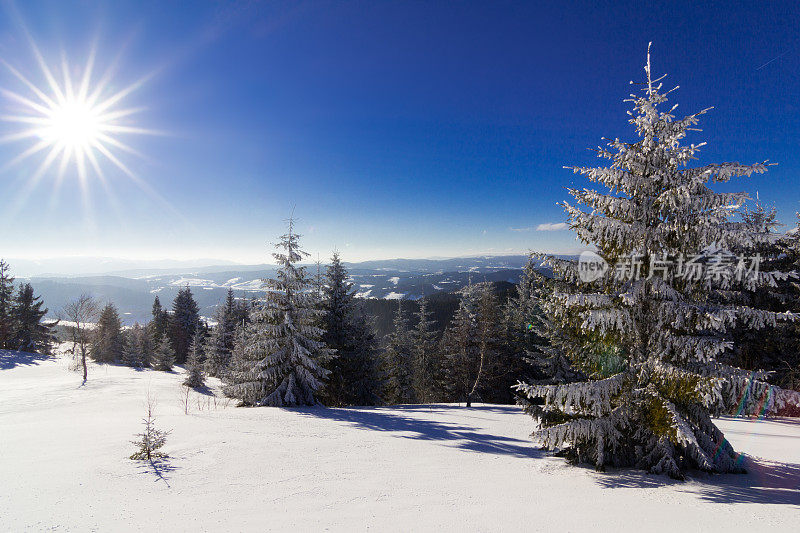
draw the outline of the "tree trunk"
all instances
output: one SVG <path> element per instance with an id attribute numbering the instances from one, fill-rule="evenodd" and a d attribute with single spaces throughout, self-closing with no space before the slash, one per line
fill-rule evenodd
<path id="1" fill-rule="evenodd" d="M 86 354 L 86 350 L 82 346 L 81 351 L 82 360 L 83 378 L 83 383 L 85 384 L 87 380 L 87 371 Z"/>

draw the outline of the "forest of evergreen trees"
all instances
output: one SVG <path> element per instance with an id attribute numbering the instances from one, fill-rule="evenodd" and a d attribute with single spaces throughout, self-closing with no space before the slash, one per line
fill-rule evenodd
<path id="1" fill-rule="evenodd" d="M 95 302 L 89 317 L 93 328 L 87 332 L 86 352 L 93 361 L 170 372 L 176 364 L 185 366 L 187 386 L 202 389 L 207 375 L 223 380 L 225 393 L 240 400 L 242 405 L 279 405 L 318 404 L 338 406 L 448 402 L 472 402 L 513 403 L 526 401 L 515 387 L 518 383 L 566 383 L 592 376 L 609 376 L 616 370 L 612 349 L 606 349 L 589 364 L 572 354 L 557 351 L 566 341 L 579 342 L 552 323 L 552 297 L 564 287 L 561 280 L 542 275 L 532 257 L 518 284 L 476 282 L 454 293 L 442 293 L 416 301 L 358 299 L 338 252 L 333 254 L 329 265 L 312 277 L 300 263 L 307 255 L 300 249 L 300 239 L 291 226 L 275 256 L 281 268 L 274 280 L 265 280 L 265 299 L 235 299 L 232 289 L 217 309 L 210 326 L 201 318 L 190 287 L 182 288 L 168 309 L 155 296 L 149 323 L 123 328 L 117 308 L 110 301 L 101 307 Z M 732 328 L 728 334 L 734 345 L 720 360 L 747 370 L 764 372 L 772 383 L 788 389 L 800 389 L 800 331 L 796 322 L 783 320 L 754 333 L 746 328 Z M 0 262 L 0 348 L 49 353 L 55 340 L 52 324 L 42 323 L 47 311 L 29 283 L 15 287 L 8 263 Z M 775 212 L 760 205 L 743 213 L 743 223 L 772 237 L 757 247 L 765 265 L 791 269 L 800 264 L 800 230 L 776 233 Z M 797 284 L 790 277 L 772 287 L 737 294 L 736 298 L 776 312 L 798 311 Z M 66 340 L 76 341 L 75 323 L 69 323 Z"/>

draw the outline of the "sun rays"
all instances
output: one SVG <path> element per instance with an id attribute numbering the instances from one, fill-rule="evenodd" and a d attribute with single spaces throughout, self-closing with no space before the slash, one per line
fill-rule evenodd
<path id="1" fill-rule="evenodd" d="M 8 215 L 22 209 L 31 193 L 46 178 L 51 181 L 51 204 L 57 201 L 60 187 L 70 179 L 76 179 L 84 200 L 84 212 L 88 208 L 91 180 L 99 181 L 111 204 L 117 204 L 110 182 L 111 176 L 124 175 L 146 193 L 161 202 L 165 202 L 147 183 L 136 175 L 124 161 L 127 156 L 142 156 L 130 144 L 129 138 L 144 135 L 157 135 L 163 133 L 136 125 L 136 117 L 144 108 L 127 104 L 130 97 L 148 78 L 143 78 L 120 89 L 114 87 L 115 61 L 98 76 L 96 69 L 96 48 L 92 49 L 81 68 L 76 69 L 63 53 L 59 65 L 48 64 L 33 40 L 29 38 L 38 71 L 36 79 L 4 59 L 0 59 L 6 74 L 0 78 L 0 97 L 3 105 L 0 117 L 0 144 L 18 147 L 19 151 L 0 164 L 0 175 L 25 164 L 30 165 L 19 173 L 24 176 L 16 192 L 15 200 L 6 206 Z"/>

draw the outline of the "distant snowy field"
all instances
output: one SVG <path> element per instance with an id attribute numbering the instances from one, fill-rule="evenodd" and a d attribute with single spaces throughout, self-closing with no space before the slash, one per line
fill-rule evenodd
<path id="1" fill-rule="evenodd" d="M 800 522 L 800 422 L 788 420 L 762 421 L 723 420 L 719 423 L 737 450 L 750 454 L 751 475 L 697 476 L 690 482 L 680 483 L 631 471 L 600 473 L 570 466 L 537 450 L 527 437 L 534 427 L 531 419 L 512 406 L 481 405 L 470 409 L 452 405 L 351 409 L 312 409 L 236 408 L 221 397 L 191 393 L 188 416 L 181 393 L 182 371 L 171 374 L 92 364 L 87 385 L 81 387 L 79 374 L 68 370 L 69 361 L 0 351 L 0 531 L 263 530 L 409 531 L 416 530 L 473 531 L 736 531 L 795 530 Z M 165 450 L 172 458 L 158 476 L 150 466 L 129 460 L 134 434 L 140 431 L 147 389 L 157 400 L 157 427 L 171 430 Z"/>

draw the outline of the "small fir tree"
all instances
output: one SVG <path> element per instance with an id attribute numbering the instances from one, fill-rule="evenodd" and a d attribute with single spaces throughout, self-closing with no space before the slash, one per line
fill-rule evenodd
<path id="1" fill-rule="evenodd" d="M 169 457 L 159 450 L 166 444 L 166 439 L 169 432 L 160 430 L 155 427 L 155 418 L 154 414 L 155 402 L 148 396 L 146 407 L 146 416 L 142 420 L 144 427 L 143 431 L 135 436 L 139 438 L 131 443 L 138 447 L 136 451 L 129 458 L 135 460 L 145 460 L 151 462 Z"/>

